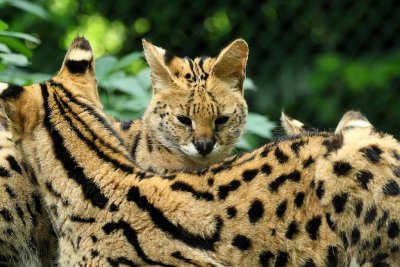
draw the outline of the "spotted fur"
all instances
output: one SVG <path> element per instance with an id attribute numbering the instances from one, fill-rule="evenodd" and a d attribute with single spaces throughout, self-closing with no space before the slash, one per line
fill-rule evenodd
<path id="1" fill-rule="evenodd" d="M 120 133 L 127 142 L 131 156 L 141 168 L 160 173 L 182 170 L 200 170 L 227 157 L 243 132 L 245 127 L 247 112 L 247 106 L 243 96 L 243 83 L 248 52 L 247 45 L 244 40 L 238 39 L 224 48 L 218 56 L 214 58 L 202 56 L 193 60 L 187 57 L 183 58 L 175 56 L 169 52 L 146 41 L 143 42 L 144 53 L 151 69 L 151 74 L 153 85 L 153 97 L 141 120 L 122 124 Z"/>
<path id="2" fill-rule="evenodd" d="M 243 155 L 230 158 L 203 171 L 178 173 L 173 176 L 159 176 L 144 171 L 134 164 L 121 139 L 106 118 L 95 94 L 94 62 L 90 59 L 87 70 L 72 72 L 66 63 L 59 74 L 50 81 L 25 87 L 3 86 L 0 95 L 6 105 L 19 155 L 35 172 L 46 205 L 56 207 L 50 216 L 59 235 L 60 266 L 144 266 L 148 265 L 177 266 L 347 266 L 354 256 L 358 263 L 371 256 L 375 265 L 399 261 L 399 204 L 397 171 L 400 166 L 400 144 L 389 135 L 362 132 L 359 139 L 349 141 L 348 136 L 357 136 L 358 127 L 339 134 L 309 134 L 285 138 Z M 366 189 L 358 180 L 357 174 L 368 170 L 373 176 Z M 82 38 L 77 38 L 71 49 L 89 44 Z M 335 144 L 330 150 L 326 144 Z"/>

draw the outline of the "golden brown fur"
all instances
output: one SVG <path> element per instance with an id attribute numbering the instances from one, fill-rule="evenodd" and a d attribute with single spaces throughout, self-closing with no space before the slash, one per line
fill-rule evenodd
<path id="1" fill-rule="evenodd" d="M 221 161 L 228 155 L 244 130 L 247 116 L 247 106 L 243 96 L 243 83 L 248 52 L 247 44 L 243 40 L 238 39 L 223 49 L 217 57 L 213 58 L 203 56 L 193 60 L 189 58 L 180 58 L 163 49 L 144 41 L 144 53 L 152 71 L 153 93 L 152 99 L 140 122 L 136 121 L 130 125 L 124 124 L 120 133 L 126 141 L 132 158 L 141 168 L 159 173 L 181 170 L 200 170 L 214 163 Z"/>
<path id="2" fill-rule="evenodd" d="M 60 238 L 60 266 L 148 265 L 179 266 L 189 265 L 202 266 L 334 266 L 347 266 L 353 256 L 360 263 L 368 261 L 379 264 L 398 261 L 400 191 L 396 175 L 400 166 L 400 145 L 392 137 L 380 134 L 360 132 L 358 127 L 337 135 L 302 135 L 277 141 L 252 152 L 231 158 L 204 171 L 166 176 L 155 176 L 135 166 L 121 141 L 102 112 L 95 91 L 93 57 L 70 58 L 69 54 L 60 74 L 46 83 L 24 87 L 1 85 L 0 96 L 6 104 L 19 154 L 26 164 L 32 167 L 38 178 L 41 192 L 47 205 L 52 208 L 51 216 Z M 91 51 L 87 41 L 77 37 L 70 51 L 78 50 Z M 357 174 L 365 171 L 373 172 L 373 180 L 365 181 L 366 177 L 359 179 Z M 378 236 L 381 240 L 379 246 L 363 246 L 368 241 L 371 245 Z M 371 220 L 370 208 L 374 206 L 377 213 Z M 361 201 L 364 206 L 359 215 L 356 207 Z M 353 137 L 362 136 L 358 141 Z"/>
<path id="3" fill-rule="evenodd" d="M 24 168 L 16 159 L 16 155 L 15 146 L 11 139 L 11 135 L 7 128 L 8 123 L 7 118 L 3 116 L 3 109 L 0 108 L 0 197 L 0 266 L 52 266 L 56 250 L 56 240 L 45 208 L 42 204 L 40 195 L 37 189 L 37 182 L 35 176 L 29 176 Z"/>

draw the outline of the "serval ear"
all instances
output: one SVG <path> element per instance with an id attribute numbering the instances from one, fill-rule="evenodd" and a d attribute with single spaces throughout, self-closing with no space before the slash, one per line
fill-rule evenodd
<path id="1" fill-rule="evenodd" d="M 311 128 L 309 127 L 303 123 L 297 120 L 292 118 L 287 115 L 282 111 L 280 119 L 282 125 L 287 135 L 293 135 L 302 133 L 306 133 Z"/>
<path id="2" fill-rule="evenodd" d="M 22 87 L 22 86 L 4 83 L 0 83 L 0 94 L 1 104 L 4 108 L 4 111 L 10 121 L 10 129 L 13 135 L 14 141 L 18 141 L 23 134 L 31 132 L 37 123 L 40 109 L 42 104 L 40 92 L 40 86 L 37 84 Z"/>
<path id="3" fill-rule="evenodd" d="M 71 89 L 72 93 L 76 93 L 82 96 L 91 102 L 97 107 L 102 108 L 97 88 L 97 82 L 95 74 L 95 61 L 90 43 L 83 37 L 77 36 L 73 41 L 65 57 L 60 70 L 56 77 L 53 78 L 54 81 L 62 83 L 64 87 Z"/>
<path id="4" fill-rule="evenodd" d="M 357 111 L 347 111 L 343 116 L 339 122 L 337 128 L 336 126 L 335 134 L 339 134 L 345 130 L 352 128 L 373 128 L 373 126 L 363 114 Z"/>
<path id="5" fill-rule="evenodd" d="M 170 88 L 173 83 L 174 83 L 174 79 L 168 66 L 175 57 L 175 56 L 166 50 L 152 44 L 144 39 L 142 39 L 143 48 L 144 52 L 144 56 L 151 70 L 151 78 L 154 91 L 161 90 L 166 88 Z"/>
<path id="6" fill-rule="evenodd" d="M 246 42 L 242 39 L 237 39 L 224 48 L 219 54 L 216 59 L 211 69 L 211 74 L 226 83 L 230 88 L 234 90 L 238 90 L 243 94 L 243 83 L 245 78 L 246 72 L 246 67 L 248 56 L 248 46 Z"/>

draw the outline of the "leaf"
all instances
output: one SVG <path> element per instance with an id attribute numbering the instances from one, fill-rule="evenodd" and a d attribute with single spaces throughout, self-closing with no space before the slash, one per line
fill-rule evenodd
<path id="1" fill-rule="evenodd" d="M 43 19 L 48 19 L 49 17 L 49 15 L 45 9 L 38 5 L 27 1 L 19 0 L 1 0 L 0 3 L 1 4 L 6 4 L 11 5 L 25 11 L 33 14 Z"/>
<path id="2" fill-rule="evenodd" d="M 18 66 L 27 66 L 28 64 L 28 59 L 24 55 L 12 53 L 7 54 L 1 53 L 0 56 L 4 63 L 13 65 Z"/>
<path id="3" fill-rule="evenodd" d="M 11 51 L 8 47 L 7 45 L 0 43 L 0 52 L 9 53 L 11 53 Z"/>
<path id="4" fill-rule="evenodd" d="M 257 91 L 257 87 L 254 83 L 253 80 L 247 77 L 246 78 L 244 81 L 244 85 L 243 83 L 244 90 L 246 90 Z"/>
<path id="5" fill-rule="evenodd" d="M 105 80 L 108 75 L 114 70 L 116 63 L 117 65 L 117 60 L 115 57 L 111 56 L 104 56 L 106 57 L 102 57 L 96 60 L 96 75 L 99 80 Z"/>
<path id="6" fill-rule="evenodd" d="M 248 141 L 246 140 L 246 136 L 244 135 L 240 137 L 239 141 L 235 146 L 235 147 L 240 148 L 246 150 L 250 150 L 252 147 Z"/>
<path id="7" fill-rule="evenodd" d="M 28 34 L 24 33 L 14 32 L 6 31 L 2 31 L 1 33 L 0 31 L 0 35 L 4 36 L 13 37 L 19 38 L 22 39 L 33 42 L 33 43 L 40 44 L 40 40 L 38 38 Z"/>
<path id="8" fill-rule="evenodd" d="M 13 51 L 24 55 L 29 58 L 33 57 L 32 56 L 32 51 L 26 47 L 24 46 L 26 45 L 22 44 L 20 40 L 13 37 L 1 36 L 0 37 L 0 43 L 2 43 L 6 45 Z"/>
<path id="9" fill-rule="evenodd" d="M 150 89 L 151 87 L 151 82 L 150 75 L 151 71 L 150 68 L 146 67 L 146 68 L 142 70 L 138 73 L 136 77 L 138 82 L 142 87 L 142 88 L 146 89 Z"/>
<path id="10" fill-rule="evenodd" d="M 134 92 L 141 89 L 141 88 L 137 81 L 135 77 L 131 76 L 127 76 L 117 79 L 113 79 L 108 81 L 109 86 L 113 88 L 117 89 L 123 92 L 127 93 L 131 95 L 135 93 Z"/>
<path id="11" fill-rule="evenodd" d="M 0 20 L 0 31 L 4 31 L 4 30 L 8 29 L 8 24 L 6 23 L 2 20 Z"/>
<path id="12" fill-rule="evenodd" d="M 247 124 L 247 132 L 253 133 L 259 136 L 266 138 L 271 138 L 272 136 L 272 130 L 274 129 L 275 125 L 275 124 L 266 117 L 256 113 L 252 113 L 250 112 L 248 113 Z"/>
<path id="13" fill-rule="evenodd" d="M 116 70 L 123 69 L 127 67 L 133 63 L 136 60 L 142 57 L 142 53 L 138 52 L 133 52 L 121 58 L 117 63 L 114 68 Z"/>

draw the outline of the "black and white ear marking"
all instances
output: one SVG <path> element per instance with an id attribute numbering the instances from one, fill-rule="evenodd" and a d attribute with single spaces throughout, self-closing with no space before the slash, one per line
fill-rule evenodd
<path id="1" fill-rule="evenodd" d="M 76 37 L 73 42 L 66 56 L 64 61 L 64 65 L 70 73 L 75 74 L 85 74 L 86 70 L 91 68 L 93 60 L 93 55 L 91 47 L 89 43 L 85 38 L 81 37 Z"/>
<path id="2" fill-rule="evenodd" d="M 293 135 L 303 133 L 308 131 L 306 130 L 307 126 L 301 122 L 292 118 L 291 117 L 287 115 L 282 111 L 280 119 L 281 121 L 281 123 L 287 135 Z"/>
<path id="3" fill-rule="evenodd" d="M 335 131 L 335 135 L 347 129 L 354 128 L 373 128 L 373 126 L 363 114 L 357 111 L 349 111 L 344 114 L 342 118 L 339 122 L 337 127 Z"/>

